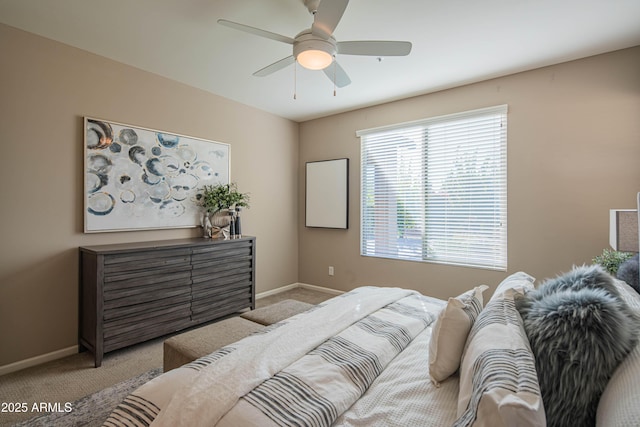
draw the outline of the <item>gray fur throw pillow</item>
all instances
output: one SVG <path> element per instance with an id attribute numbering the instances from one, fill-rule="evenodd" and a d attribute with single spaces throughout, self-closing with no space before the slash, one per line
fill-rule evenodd
<path id="1" fill-rule="evenodd" d="M 597 264 L 574 267 L 571 271 L 552 279 L 547 280 L 537 289 L 527 294 L 528 298 L 540 299 L 547 295 L 563 290 L 571 290 L 576 291 L 583 288 L 600 289 L 604 289 L 614 295 L 621 296 L 614 282 L 613 277 Z"/>
<path id="2" fill-rule="evenodd" d="M 535 357 L 536 367 L 548 425 L 552 427 L 594 426 L 597 407 L 601 395 L 609 379 L 619 364 L 635 346 L 637 342 L 636 332 L 640 327 L 639 318 L 620 296 L 611 277 L 599 267 L 578 267 L 566 275 L 550 280 L 517 301 L 517 307 L 523 319 L 523 323 Z"/>

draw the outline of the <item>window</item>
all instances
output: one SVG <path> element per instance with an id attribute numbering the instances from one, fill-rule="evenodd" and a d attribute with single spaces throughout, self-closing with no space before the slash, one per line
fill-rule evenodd
<path id="1" fill-rule="evenodd" d="M 507 266 L 507 185 L 506 181 L 507 105 L 356 132 L 361 139 L 361 254 L 367 256 L 442 263 L 505 270 Z"/>

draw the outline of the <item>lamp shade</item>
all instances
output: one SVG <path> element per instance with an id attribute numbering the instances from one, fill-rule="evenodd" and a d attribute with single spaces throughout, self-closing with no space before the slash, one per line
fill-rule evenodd
<path id="1" fill-rule="evenodd" d="M 615 251 L 632 252 L 639 252 L 638 210 L 610 210 L 610 245 Z"/>
<path id="2" fill-rule="evenodd" d="M 298 63 L 304 67 L 311 70 L 320 70 L 325 68 L 331 64 L 334 58 L 327 52 L 320 50 L 306 50 L 297 55 L 297 59 Z"/>

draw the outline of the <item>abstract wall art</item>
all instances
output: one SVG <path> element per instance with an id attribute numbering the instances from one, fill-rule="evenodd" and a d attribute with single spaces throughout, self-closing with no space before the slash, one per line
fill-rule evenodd
<path id="1" fill-rule="evenodd" d="M 200 225 L 201 211 L 196 201 L 196 194 L 204 185 L 229 184 L 230 148 L 228 144 L 92 118 L 84 117 L 84 175 L 85 179 L 84 220 L 85 233 L 168 228 L 186 228 Z"/>

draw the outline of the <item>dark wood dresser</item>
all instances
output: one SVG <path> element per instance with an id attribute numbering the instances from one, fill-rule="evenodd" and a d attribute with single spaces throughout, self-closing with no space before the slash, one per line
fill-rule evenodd
<path id="1" fill-rule="evenodd" d="M 100 366 L 105 353 L 200 324 L 249 308 L 255 309 L 255 237 L 245 237 L 228 241 L 197 238 L 80 247 L 79 342 L 81 348 L 93 352 L 96 367 Z"/>

